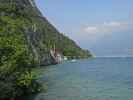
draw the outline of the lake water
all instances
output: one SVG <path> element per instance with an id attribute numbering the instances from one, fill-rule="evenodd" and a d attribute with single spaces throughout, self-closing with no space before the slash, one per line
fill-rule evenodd
<path id="1" fill-rule="evenodd" d="M 40 93 L 37 95 L 31 97 L 30 99 L 33 100 L 133 100 L 133 58 L 95 58 L 97 59 L 93 59 L 79 60 L 75 62 L 68 62 L 61 64 L 47 67 L 45 71 L 44 70 L 44 75 L 41 76 L 40 79 L 45 82 L 47 81 L 48 83 L 48 91 L 45 93 Z"/>

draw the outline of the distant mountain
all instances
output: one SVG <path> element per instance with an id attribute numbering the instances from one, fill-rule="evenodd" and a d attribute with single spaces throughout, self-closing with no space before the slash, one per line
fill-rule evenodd
<path id="1" fill-rule="evenodd" d="M 53 47 L 54 48 L 58 49 L 59 52 L 65 56 L 72 58 L 87 58 L 92 56 L 90 52 L 81 48 L 72 40 L 62 34 L 45 18 L 38 9 L 35 4 L 34 0 L 0 0 L 0 26 L 1 24 L 0 31 L 0 35 L 2 36 L 3 34 L 7 36 L 6 38 L 12 37 L 14 39 L 19 37 L 18 44 L 19 46 L 19 42 L 24 41 L 24 45 L 27 47 L 30 52 L 30 55 L 33 56 L 34 60 L 39 63 L 44 65 L 51 64 L 53 63 L 53 59 L 50 56 L 50 51 Z"/>

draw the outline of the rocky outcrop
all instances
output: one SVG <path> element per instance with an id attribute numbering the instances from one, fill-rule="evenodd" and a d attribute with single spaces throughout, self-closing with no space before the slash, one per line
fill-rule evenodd
<path id="1" fill-rule="evenodd" d="M 82 49 L 73 41 L 59 32 L 54 26 L 50 24 L 48 20 L 42 15 L 36 6 L 34 0 L 0 0 L 0 15 L 3 16 L 9 16 L 14 19 L 17 18 L 21 19 L 22 18 L 28 19 L 28 22 L 24 22 L 27 24 L 21 26 L 21 29 L 25 35 L 25 38 L 27 42 L 28 46 L 31 51 L 33 55 L 35 60 L 41 65 L 44 65 L 55 64 L 55 58 L 54 60 L 50 54 L 50 51 L 53 47 L 53 45 L 56 45 L 56 49 L 57 48 L 66 56 L 70 56 L 67 54 L 69 54 L 68 52 L 71 52 L 72 55 L 73 53 L 74 49 L 76 53 L 75 54 L 84 58 L 91 56 L 91 55 L 89 52 Z M 67 51 L 67 49 L 68 49 L 70 50 Z M 66 50 L 67 52 L 66 54 Z"/>

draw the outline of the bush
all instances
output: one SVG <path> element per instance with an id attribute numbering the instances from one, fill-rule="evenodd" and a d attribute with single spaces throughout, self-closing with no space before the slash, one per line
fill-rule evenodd
<path id="1" fill-rule="evenodd" d="M 31 73 L 31 68 L 30 66 L 31 58 L 29 58 L 29 55 L 24 54 L 25 52 L 21 53 L 23 54 L 16 55 L 16 52 L 14 53 L 15 50 L 11 48 L 3 47 L 5 48 L 0 49 L 0 55 L 1 53 L 0 62 L 0 87 L 1 85 L 0 92 L 0 100 L 8 99 L 10 98 L 12 100 L 19 96 L 26 94 L 32 93 L 38 91 L 39 91 L 39 89 L 40 85 L 36 82 L 34 74 Z"/>

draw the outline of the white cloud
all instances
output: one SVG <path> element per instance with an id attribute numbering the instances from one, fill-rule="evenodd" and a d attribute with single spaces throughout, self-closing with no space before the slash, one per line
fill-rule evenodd
<path id="1" fill-rule="evenodd" d="M 87 33 L 92 34 L 96 33 L 103 34 L 104 33 L 105 34 L 113 32 L 117 32 L 122 31 L 128 29 L 128 23 L 124 22 L 119 22 L 113 21 L 111 22 L 105 22 L 102 24 L 98 24 L 94 26 L 90 26 L 84 27 L 83 32 L 85 32 L 87 35 Z"/>
<path id="2" fill-rule="evenodd" d="M 133 21 L 129 20 L 125 21 L 119 21 L 103 22 L 102 24 L 88 25 L 83 27 L 79 30 L 80 31 L 72 35 L 73 39 L 75 39 L 77 41 L 82 43 L 83 44 L 87 44 L 88 42 L 88 45 L 92 45 L 96 43 L 105 37 L 109 38 L 110 36 L 110 39 L 112 35 L 122 32 L 122 33 L 125 32 L 125 35 L 127 31 L 133 32 L 133 27 L 132 29 L 133 23 Z"/>
<path id="3" fill-rule="evenodd" d="M 104 22 L 105 27 L 106 26 L 110 26 L 115 27 L 121 26 L 122 23 L 118 22 L 108 22 L 110 23 Z"/>
<path id="4" fill-rule="evenodd" d="M 91 26 L 89 26 L 84 29 L 85 31 L 90 33 L 94 33 L 98 32 L 98 31 L 97 27 Z"/>

